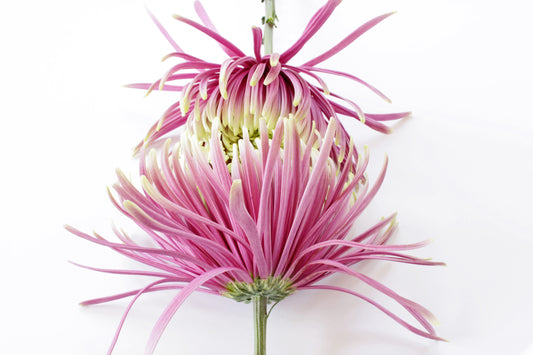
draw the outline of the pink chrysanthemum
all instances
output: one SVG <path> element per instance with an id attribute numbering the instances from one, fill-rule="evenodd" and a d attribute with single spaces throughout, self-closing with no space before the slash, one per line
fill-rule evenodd
<path id="1" fill-rule="evenodd" d="M 379 131 L 387 133 L 390 129 L 382 122 L 406 117 L 410 113 L 366 114 L 353 102 L 330 91 L 318 73 L 338 75 L 357 81 L 388 100 L 381 92 L 355 76 L 316 66 L 346 47 L 362 34 L 391 14 L 382 15 L 364 24 L 331 49 L 300 66 L 287 64 L 321 27 L 341 0 L 329 0 L 313 17 L 297 42 L 282 54 L 261 55 L 261 29 L 253 28 L 254 56 L 247 56 L 233 44 L 219 35 L 200 3 L 196 1 L 196 10 L 205 26 L 182 17 L 177 19 L 202 31 L 218 42 L 230 58 L 220 64 L 210 63 L 184 53 L 153 16 L 155 22 L 176 51 L 168 56 L 185 60 L 170 69 L 164 77 L 152 84 L 133 84 L 129 87 L 151 90 L 156 89 L 180 92 L 180 100 L 171 106 L 151 129 L 136 149 L 141 155 L 139 188 L 118 169 L 118 180 L 110 196 L 116 207 L 135 222 L 153 241 L 152 247 L 141 246 L 118 229 L 114 230 L 120 242 L 112 242 L 97 234 L 91 236 L 69 226 L 69 231 L 87 240 L 109 247 L 130 258 L 152 267 L 155 271 L 91 269 L 111 273 L 151 276 L 156 279 L 141 289 L 84 302 L 85 306 L 133 296 L 125 312 L 109 349 L 111 353 L 130 309 L 142 294 L 162 290 L 179 290 L 153 328 L 146 350 L 146 354 L 151 354 L 170 319 L 188 296 L 195 291 L 225 296 L 240 302 L 254 302 L 265 316 L 267 303 L 278 302 L 298 290 L 315 289 L 334 290 L 351 294 L 368 302 L 414 333 L 432 339 L 439 339 L 429 321 L 434 317 L 424 307 L 404 298 L 375 280 L 352 269 L 360 261 L 372 259 L 424 265 L 443 264 L 407 255 L 403 252 L 423 246 L 425 242 L 407 245 L 386 245 L 396 228 L 395 215 L 383 219 L 363 233 L 352 237 L 350 232 L 357 218 L 374 197 L 384 178 L 386 164 L 372 188 L 365 175 L 369 154 L 359 154 L 338 119 L 339 115 L 352 117 Z M 333 273 L 345 273 L 362 281 L 393 299 L 419 322 L 416 327 L 373 300 L 350 289 L 316 283 Z M 185 132 L 176 140 L 167 139 L 160 151 L 146 149 L 152 143 L 181 126 L 185 126 Z"/>
<path id="2" fill-rule="evenodd" d="M 428 321 L 433 316 L 424 307 L 404 298 L 375 280 L 350 268 L 361 261 L 372 259 L 433 266 L 439 263 L 407 255 L 402 252 L 423 246 L 425 242 L 408 245 L 385 245 L 397 227 L 392 214 L 358 236 L 349 236 L 354 222 L 375 195 L 384 178 L 386 164 L 372 188 L 364 174 L 368 159 L 367 154 L 358 156 L 352 144 L 341 166 L 330 156 L 335 147 L 334 139 L 339 128 L 334 119 L 330 121 L 323 136 L 315 129 L 306 140 L 299 136 L 296 117 L 279 119 L 270 139 L 265 119 L 259 121 L 259 136 L 253 140 L 243 130 L 243 137 L 233 148 L 234 155 L 230 167 L 226 164 L 218 121 L 214 121 L 208 149 L 185 134 L 173 147 L 168 139 L 158 159 L 155 149 L 143 156 L 140 170 L 142 189 L 138 189 L 119 171 L 114 189 L 118 198 L 112 197 L 116 206 L 150 236 L 154 243 L 153 247 L 140 246 L 122 232 L 115 230 L 122 243 L 111 242 L 98 235 L 94 237 L 67 226 L 72 233 L 96 243 L 109 247 L 126 256 L 160 270 L 156 271 L 107 270 L 95 269 L 106 272 L 152 276 L 157 279 L 142 289 L 99 299 L 83 302 L 90 305 L 130 296 L 134 296 L 124 315 L 112 345 L 112 350 L 123 322 L 132 305 L 144 293 L 158 290 L 181 289 L 162 314 L 152 332 L 146 352 L 151 354 L 165 327 L 178 308 L 194 290 L 226 296 L 247 303 L 254 297 L 262 296 L 267 302 L 277 302 L 298 290 L 313 289 L 336 290 L 354 295 L 370 303 L 416 334 L 433 339 L 439 339 Z M 413 326 L 373 300 L 357 292 L 339 287 L 315 284 L 332 273 L 345 273 L 362 281 L 395 300 L 413 316 L 421 328 Z"/>
<path id="3" fill-rule="evenodd" d="M 375 130 L 386 133 L 391 131 L 382 121 L 396 120 L 409 116 L 409 112 L 386 114 L 365 113 L 356 103 L 335 93 L 330 92 L 325 82 L 318 74 L 329 74 L 351 79 L 367 87 L 385 100 L 390 101 L 386 96 L 374 87 L 353 75 L 317 66 L 346 47 L 368 30 L 392 14 L 386 14 L 375 18 L 362 25 L 329 50 L 301 65 L 289 64 L 291 60 L 323 25 L 341 0 L 329 0 L 311 19 L 300 38 L 291 47 L 281 54 L 261 55 L 262 32 L 260 28 L 253 27 L 254 55 L 248 56 L 233 44 L 219 34 L 198 1 L 195 7 L 203 25 L 180 16 L 174 18 L 203 32 L 216 41 L 229 57 L 221 64 L 208 62 L 183 52 L 153 15 L 153 20 L 176 50 L 164 58 L 179 58 L 184 61 L 172 67 L 162 78 L 151 84 L 132 84 L 128 87 L 152 90 L 156 89 L 179 92 L 180 100 L 168 108 L 159 121 L 152 126 L 143 142 L 136 147 L 136 151 L 183 125 L 207 142 L 209 138 L 212 122 L 217 117 L 221 122 L 222 141 L 231 160 L 231 145 L 243 136 L 243 127 L 247 128 L 251 136 L 258 135 L 260 118 L 264 118 L 268 128 L 273 129 L 280 117 L 288 117 L 291 113 L 297 120 L 298 131 L 303 138 L 312 134 L 313 126 L 323 135 L 330 119 L 343 115 L 357 119 Z M 338 135 L 339 146 L 331 154 L 342 156 L 348 148 L 350 138 L 343 128 L 339 128 Z"/>

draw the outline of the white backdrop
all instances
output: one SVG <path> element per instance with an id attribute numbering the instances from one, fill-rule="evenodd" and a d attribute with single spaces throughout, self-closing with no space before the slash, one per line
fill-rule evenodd
<path id="1" fill-rule="evenodd" d="M 297 293 L 278 305 L 268 321 L 269 354 L 288 354 L 523 355 L 533 353 L 532 223 L 533 135 L 531 104 L 533 73 L 531 3 L 526 1 L 345 0 L 322 30 L 293 62 L 300 63 L 327 49 L 360 24 L 377 15 L 395 10 L 399 11 L 324 65 L 356 74 L 380 88 L 394 100 L 388 105 L 351 82 L 329 79 L 330 86 L 357 101 L 367 112 L 413 111 L 413 118 L 396 125 L 393 135 L 380 135 L 354 121 L 346 123 L 360 145 L 368 145 L 371 153 L 371 179 L 388 153 L 391 163 L 382 190 L 361 220 L 362 227 L 394 211 L 399 211 L 400 230 L 394 241 L 405 243 L 431 238 L 434 242 L 416 254 L 447 262 L 449 266 L 428 268 L 384 263 L 364 264 L 360 269 L 402 294 L 430 308 L 441 321 L 437 332 L 451 343 L 439 343 L 415 336 L 369 305 L 350 296 L 321 291 Z M 65 222 L 84 230 L 109 234 L 111 221 L 134 230 L 111 206 L 104 189 L 115 181 L 114 168 L 135 172 L 131 149 L 174 98 L 171 94 L 155 93 L 144 99 L 143 92 L 120 87 L 130 82 L 149 82 L 159 77 L 170 65 L 159 60 L 172 49 L 148 18 L 142 1 L 97 0 L 89 1 L 3 1 L 0 6 L 0 87 L 2 235 L 0 265 L 0 354 L 104 354 L 127 301 L 85 308 L 76 305 L 79 301 L 140 287 L 146 281 L 95 273 L 67 264 L 67 259 L 98 267 L 128 267 L 134 264 L 118 255 L 69 235 L 62 227 Z M 252 307 L 219 297 L 195 294 L 180 308 L 157 347 L 156 354 L 251 354 L 252 345 Z M 222 34 L 251 54 L 251 25 L 258 25 L 263 11 L 259 0 L 203 0 L 204 5 Z M 193 0 L 155 0 L 146 2 L 187 52 L 216 62 L 224 55 L 212 41 L 170 18 L 174 12 L 193 17 Z M 132 310 L 114 354 L 142 354 L 152 326 L 173 293 L 149 294 Z M 313 12 L 324 2 L 317 0 L 278 0 L 279 22 L 274 47 L 281 52 L 298 37 Z M 329 283 L 351 287 L 385 302 L 378 293 L 347 277 L 332 277 Z"/>

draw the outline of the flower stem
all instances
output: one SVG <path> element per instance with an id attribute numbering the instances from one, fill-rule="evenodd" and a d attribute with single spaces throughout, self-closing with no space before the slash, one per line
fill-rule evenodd
<path id="1" fill-rule="evenodd" d="M 265 4 L 264 32 L 264 51 L 266 55 L 273 54 L 273 32 L 275 25 L 276 18 L 275 7 L 275 0 L 264 0 Z"/>
<path id="2" fill-rule="evenodd" d="M 268 299 L 264 296 L 257 296 L 253 298 L 253 306 L 254 320 L 255 350 L 254 355 L 266 355 L 266 336 L 267 314 L 267 303 Z"/>

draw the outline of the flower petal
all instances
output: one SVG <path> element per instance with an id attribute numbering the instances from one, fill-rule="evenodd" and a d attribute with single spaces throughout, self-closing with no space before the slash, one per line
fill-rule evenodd
<path id="1" fill-rule="evenodd" d="M 317 57 L 303 64 L 303 66 L 313 66 L 322 62 L 333 56 L 345 48 L 367 31 L 388 17 L 396 12 L 392 12 L 377 17 L 367 22 L 358 28 L 349 35 L 338 44 L 329 50 Z"/>

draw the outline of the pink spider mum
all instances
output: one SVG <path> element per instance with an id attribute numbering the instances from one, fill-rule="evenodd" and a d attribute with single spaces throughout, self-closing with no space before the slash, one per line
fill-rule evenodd
<path id="1" fill-rule="evenodd" d="M 160 79 L 151 84 L 132 84 L 128 87 L 152 90 L 176 91 L 180 93 L 180 100 L 169 107 L 157 123 L 152 126 L 143 142 L 136 147 L 136 151 L 177 128 L 184 125 L 200 137 L 204 137 L 204 143 L 209 140 L 212 121 L 218 117 L 221 122 L 222 141 L 226 149 L 226 155 L 231 159 L 231 147 L 243 134 L 243 127 L 247 128 L 252 136 L 257 135 L 259 130 L 259 120 L 264 117 L 267 127 L 272 131 L 279 118 L 294 115 L 300 136 L 307 137 L 312 133 L 314 125 L 323 136 L 330 118 L 338 119 L 339 115 L 355 118 L 377 131 L 389 133 L 390 129 L 382 121 L 396 120 L 409 116 L 409 112 L 386 114 L 365 113 L 355 102 L 330 91 L 325 82 L 318 74 L 329 74 L 351 79 L 367 87 L 385 100 L 390 101 L 382 92 L 359 78 L 350 74 L 316 66 L 338 53 L 371 28 L 392 14 L 386 14 L 375 18 L 362 25 L 329 50 L 301 65 L 288 64 L 327 20 L 341 0 L 329 0 L 311 19 L 300 38 L 291 47 L 281 54 L 261 55 L 262 32 L 260 28 L 253 27 L 254 56 L 249 56 L 219 34 L 199 2 L 194 5 L 203 25 L 181 16 L 175 16 L 176 19 L 201 31 L 219 43 L 229 58 L 221 64 L 208 62 L 185 53 L 155 18 L 151 15 L 156 24 L 175 50 L 164 58 L 181 58 L 183 62 L 175 65 Z M 333 149 L 332 154 L 342 157 L 349 148 L 349 136 L 343 128 L 338 129 L 339 148 Z"/>
<path id="2" fill-rule="evenodd" d="M 373 259 L 424 265 L 442 264 L 406 255 L 404 251 L 424 246 L 425 242 L 407 245 L 386 245 L 396 228 L 395 215 L 385 218 L 366 231 L 352 237 L 349 232 L 356 220 L 375 195 L 384 178 L 386 163 L 372 188 L 364 174 L 369 155 L 358 155 L 351 143 L 342 165 L 331 158 L 338 126 L 335 120 L 330 121 L 323 136 L 315 129 L 306 140 L 299 136 L 296 118 L 292 117 L 278 120 L 271 138 L 264 118 L 259 121 L 259 136 L 252 140 L 246 130 L 233 148 L 234 155 L 230 167 L 226 164 L 218 121 L 214 120 L 208 149 L 194 137 L 184 135 L 173 147 L 169 138 L 158 157 L 154 149 L 141 158 L 140 172 L 142 189 L 138 189 L 118 170 L 118 183 L 113 186 L 117 197 L 111 196 L 116 207 L 135 222 L 155 242 L 153 247 L 140 246 L 118 229 L 114 231 L 122 243 L 110 242 L 99 235 L 91 236 L 70 227 L 66 229 L 80 237 L 111 248 L 124 255 L 159 270 L 147 271 L 91 269 L 112 273 L 153 276 L 156 280 L 142 289 L 84 302 L 88 305 L 134 296 L 125 312 L 111 346 L 111 352 L 127 314 L 137 299 L 146 292 L 173 289 L 180 290 L 161 315 L 152 331 L 146 352 L 152 353 L 164 329 L 176 311 L 192 292 L 198 291 L 221 295 L 249 303 L 253 297 L 262 296 L 269 302 L 277 302 L 298 290 L 317 289 L 342 291 L 365 300 L 414 333 L 432 339 L 439 339 L 429 321 L 434 317 L 425 308 L 399 295 L 377 281 L 350 268 L 361 261 Z M 354 291 L 340 287 L 315 284 L 333 273 L 348 274 L 364 282 L 393 299 L 413 316 L 420 326 L 415 327 L 375 301 Z"/>
<path id="3" fill-rule="evenodd" d="M 154 268 L 154 271 L 91 269 L 110 273 L 151 276 L 157 279 L 141 289 L 84 302 L 85 306 L 133 296 L 122 318 L 110 348 L 111 354 L 130 309 L 142 294 L 162 290 L 180 290 L 154 325 L 145 353 L 151 354 L 172 316 L 191 293 L 198 291 L 225 296 L 240 302 L 260 303 L 265 315 L 267 302 L 278 302 L 298 290 L 315 289 L 334 290 L 351 294 L 368 302 L 414 333 L 432 339 L 439 339 L 429 321 L 434 318 L 428 310 L 351 268 L 360 261 L 372 259 L 424 265 L 443 264 L 407 255 L 404 251 L 424 246 L 425 242 L 407 245 L 386 245 L 396 228 L 395 215 L 385 218 L 363 233 L 352 237 L 350 232 L 357 218 L 375 195 L 384 178 L 386 164 L 372 188 L 364 175 L 369 154 L 360 155 L 337 118 L 341 115 L 352 117 L 381 132 L 388 133 L 390 129 L 382 122 L 407 117 L 409 113 L 367 114 L 352 101 L 329 91 L 324 81 L 317 73 L 337 75 L 357 81 L 387 100 L 381 92 L 353 75 L 316 66 L 342 50 L 369 29 L 391 14 L 382 15 L 364 24 L 331 49 L 299 66 L 287 64 L 320 28 L 341 0 L 329 0 L 313 17 L 296 43 L 281 54 L 261 55 L 261 29 L 253 28 L 254 56 L 247 56 L 233 44 L 220 36 L 200 4 L 196 1 L 196 10 L 204 25 L 179 16 L 177 19 L 198 29 L 218 42 L 229 58 L 221 64 L 210 63 L 183 52 L 156 19 L 152 18 L 176 51 L 167 56 L 184 59 L 153 84 L 133 84 L 129 87 L 152 90 L 156 89 L 180 92 L 180 99 L 167 110 L 136 149 L 141 155 L 139 188 L 120 171 L 111 198 L 116 207 L 135 222 L 152 239 L 153 247 L 139 245 L 122 231 L 114 230 L 120 242 L 112 242 L 97 234 L 91 236 L 69 226 L 69 231 L 87 240 L 109 247 L 126 256 Z M 334 273 L 346 273 L 364 282 L 390 297 L 411 314 L 418 324 L 414 326 L 372 299 L 346 288 L 317 284 L 320 280 Z M 144 148 L 182 125 L 186 130 L 177 141 L 167 140 L 159 153 Z"/>

